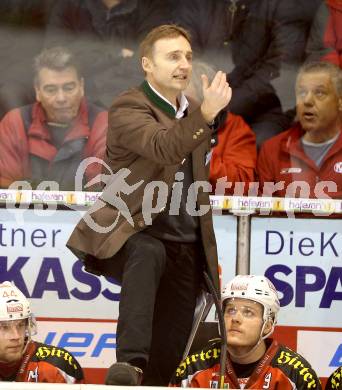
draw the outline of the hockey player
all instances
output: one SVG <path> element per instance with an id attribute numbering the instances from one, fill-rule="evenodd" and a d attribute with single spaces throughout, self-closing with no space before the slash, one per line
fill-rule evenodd
<path id="1" fill-rule="evenodd" d="M 71 384 L 78 383 L 83 383 L 83 371 L 76 359 L 68 352 L 64 349 L 40 343 L 32 340 L 31 336 L 36 334 L 36 323 L 31 311 L 29 302 L 20 290 L 9 282 L 3 282 L 0 286 L 0 381 L 33 382 L 67 383 Z"/>
<path id="2" fill-rule="evenodd" d="M 239 275 L 228 283 L 222 293 L 222 307 L 224 314 L 228 350 L 223 388 L 258 389 L 277 389 L 286 390 L 321 389 L 321 384 L 316 374 L 308 362 L 299 354 L 269 338 L 274 330 L 280 305 L 276 290 L 270 281 L 265 276 Z M 220 341 L 210 343 L 201 351 L 187 357 L 179 366 L 171 382 L 171 386 L 210 388 L 218 388 L 219 384 Z"/>

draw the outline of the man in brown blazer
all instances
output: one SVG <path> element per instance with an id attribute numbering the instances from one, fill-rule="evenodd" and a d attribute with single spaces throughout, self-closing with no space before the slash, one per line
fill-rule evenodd
<path id="1" fill-rule="evenodd" d="M 215 128 L 215 119 L 221 110 L 225 108 L 231 99 L 231 90 L 223 72 L 217 72 L 211 84 L 206 76 L 202 76 L 204 98 L 201 105 L 197 107 L 182 94 L 190 81 L 192 65 L 192 52 L 188 32 L 174 25 L 163 25 L 152 30 L 141 43 L 141 61 L 145 76 L 145 80 L 140 87 L 128 90 L 117 98 L 110 109 L 107 142 L 106 163 L 112 174 L 101 197 L 77 225 L 68 242 L 68 247 L 85 262 L 86 269 L 90 272 L 113 276 L 120 280 L 122 285 L 117 332 L 117 362 L 110 367 L 106 379 L 106 384 L 127 385 L 167 385 L 182 356 L 192 325 L 196 299 L 201 288 L 203 271 L 207 271 L 218 291 L 218 261 L 209 200 L 210 185 L 208 181 L 211 139 Z"/>

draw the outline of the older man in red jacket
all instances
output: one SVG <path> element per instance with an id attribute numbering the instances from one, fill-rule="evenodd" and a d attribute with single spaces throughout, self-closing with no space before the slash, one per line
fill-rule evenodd
<path id="1" fill-rule="evenodd" d="M 323 62 L 305 64 L 299 72 L 296 84 L 296 102 L 298 123 L 294 124 L 290 129 L 265 142 L 260 152 L 257 167 L 262 191 L 264 195 L 299 197 L 305 198 L 310 197 L 320 198 L 329 196 L 333 198 L 342 198 L 342 142 L 341 123 L 342 101 L 342 88 L 341 69 L 332 64 Z"/>
<path id="2" fill-rule="evenodd" d="M 34 65 L 35 71 L 35 78 L 34 83 L 37 103 L 12 110 L 6 114 L 0 124 L 0 187 L 7 187 L 16 180 L 27 180 L 35 189 L 41 181 L 54 181 L 60 190 L 74 190 L 75 175 L 80 162 L 87 157 L 93 157 L 102 158 L 104 154 L 108 119 L 107 112 L 87 102 L 84 96 L 84 82 L 79 72 L 77 64 L 73 55 L 70 51 L 62 47 L 54 47 L 43 51 L 36 57 Z M 89 180 L 101 172 L 101 163 L 90 164 L 86 171 L 85 179 Z"/>

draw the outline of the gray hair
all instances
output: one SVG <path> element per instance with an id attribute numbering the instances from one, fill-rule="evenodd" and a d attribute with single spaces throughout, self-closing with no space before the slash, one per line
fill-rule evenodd
<path id="1" fill-rule="evenodd" d="M 340 68 L 332 63 L 326 62 L 320 61 L 322 62 L 309 62 L 304 64 L 299 70 L 296 81 L 296 86 L 299 79 L 302 75 L 307 73 L 322 72 L 329 74 L 338 97 L 342 97 L 342 72 Z"/>
<path id="2" fill-rule="evenodd" d="M 56 71 L 60 71 L 64 70 L 69 67 L 73 67 L 76 71 L 77 75 L 79 79 L 81 78 L 80 71 L 80 67 L 73 53 L 68 49 L 64 47 L 60 46 L 48 48 L 42 50 L 34 59 L 33 65 L 34 75 L 34 83 L 37 84 L 38 82 L 39 73 L 43 68 L 47 68 Z"/>

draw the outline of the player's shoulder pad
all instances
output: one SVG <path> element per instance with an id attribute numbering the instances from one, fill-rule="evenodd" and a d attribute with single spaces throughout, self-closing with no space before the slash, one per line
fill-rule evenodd
<path id="1" fill-rule="evenodd" d="M 271 365 L 276 368 L 282 371 L 291 381 L 295 383 L 297 389 L 311 389 L 320 390 L 322 387 L 319 379 L 316 373 L 313 369 L 308 361 L 302 356 L 284 345 L 280 345 L 278 351 L 272 360 Z"/>
<path id="2" fill-rule="evenodd" d="M 332 373 L 328 379 L 325 389 L 326 390 L 331 390 L 335 389 L 338 390 L 342 389 L 342 366 L 340 366 Z"/>
<path id="3" fill-rule="evenodd" d="M 44 361 L 49 363 L 54 366 L 57 367 L 78 380 L 82 380 L 84 376 L 83 375 L 83 371 L 81 367 L 78 362 L 72 354 L 66 350 L 62 348 L 54 346 L 36 342 L 36 350 L 31 360 L 36 362 L 40 361 Z"/>
<path id="4" fill-rule="evenodd" d="M 201 370 L 207 369 L 219 362 L 220 358 L 221 346 L 220 339 L 213 339 L 207 346 L 201 350 L 197 352 L 187 356 L 187 358 L 182 361 L 177 368 L 174 376 L 171 383 L 176 385 L 186 378 Z"/>

